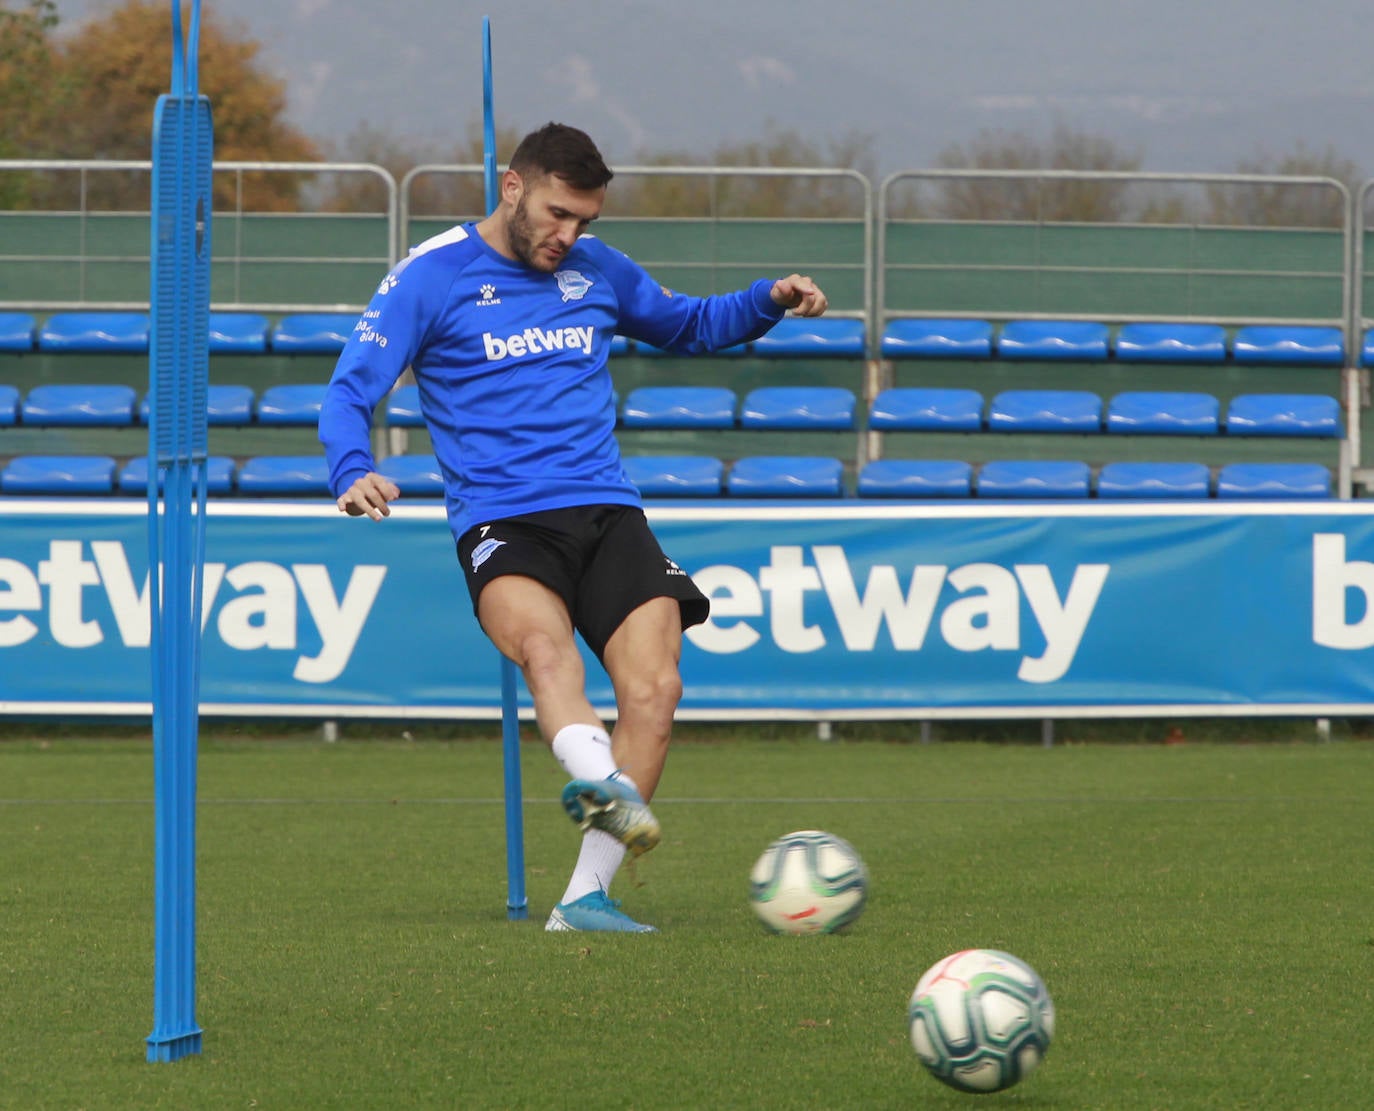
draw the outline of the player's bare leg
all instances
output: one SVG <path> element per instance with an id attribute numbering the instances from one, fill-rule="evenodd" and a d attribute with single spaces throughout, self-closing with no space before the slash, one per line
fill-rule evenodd
<path id="1" fill-rule="evenodd" d="M 585 693 L 585 671 L 562 598 L 536 581 L 522 576 L 503 576 L 488 584 L 479 598 L 479 618 L 486 633 L 499 650 L 519 666 L 533 698 L 538 726 L 562 765 L 575 777 L 563 799 L 571 817 L 583 828 L 583 843 L 567 889 L 546 923 L 546 931 L 653 932 L 653 928 L 628 918 L 606 892 L 627 850 L 643 852 L 658 842 L 658 824 L 628 778 L 616 783 L 618 773 L 610 739 Z"/>
<path id="2" fill-rule="evenodd" d="M 612 734 L 613 750 L 618 765 L 630 775 L 646 800 L 653 798 L 666 761 L 674 716 L 683 691 L 679 668 L 682 636 L 680 608 L 677 600 L 664 597 L 649 600 L 628 615 L 607 644 L 603 657 L 616 694 L 618 717 Z"/>

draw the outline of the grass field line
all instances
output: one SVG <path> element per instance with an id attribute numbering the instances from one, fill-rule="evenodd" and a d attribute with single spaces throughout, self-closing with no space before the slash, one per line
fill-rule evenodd
<path id="1" fill-rule="evenodd" d="M 1226 796 L 1072 796 L 1038 797 L 991 796 L 966 797 L 934 796 L 788 796 L 716 797 L 677 797 L 656 799 L 655 806 L 686 805 L 843 804 L 960 805 L 1012 804 L 1027 806 L 1050 805 L 1097 805 L 1278 804 L 1317 803 L 1322 805 L 1363 803 L 1368 800 L 1353 797 L 1282 795 L 1230 795 Z M 198 798 L 198 806 L 238 806 L 480 806 L 505 805 L 503 796 L 419 798 L 302 798 L 296 797 Z M 0 807 L 91 806 L 152 806 L 153 798 L 0 798 Z M 560 805 L 558 798 L 525 798 L 525 806 Z"/>

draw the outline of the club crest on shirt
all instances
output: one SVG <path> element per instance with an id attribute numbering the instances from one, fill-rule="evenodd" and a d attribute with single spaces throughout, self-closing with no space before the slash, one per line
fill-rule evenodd
<path id="1" fill-rule="evenodd" d="M 593 283 L 584 277 L 580 272 L 572 270 L 559 270 L 554 275 L 558 284 L 564 302 L 581 300 L 590 289 Z"/>
<path id="2" fill-rule="evenodd" d="M 505 545 L 505 541 L 494 538 L 488 538 L 481 541 L 474 549 L 471 555 L 472 568 L 475 573 L 492 555 L 496 550 Z"/>

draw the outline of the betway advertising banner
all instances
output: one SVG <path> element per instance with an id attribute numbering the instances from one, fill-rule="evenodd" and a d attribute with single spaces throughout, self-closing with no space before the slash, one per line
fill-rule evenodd
<path id="1" fill-rule="evenodd" d="M 1374 713 L 1374 508 L 1356 502 L 1276 503 L 1182 504 L 730 505 L 687 502 L 648 509 L 665 550 L 713 600 L 712 619 L 689 632 L 683 649 L 684 718 L 806 718 L 1212 714 Z M 499 660 L 476 624 L 441 509 L 399 505 L 386 521 L 344 518 L 330 504 L 212 502 L 209 509 L 202 613 L 201 709 L 209 715 L 499 717 Z M 0 501 L 0 714 L 147 713 L 152 699 L 146 506 L 142 501 Z M 588 654 L 592 702 L 613 707 L 609 681 Z"/>

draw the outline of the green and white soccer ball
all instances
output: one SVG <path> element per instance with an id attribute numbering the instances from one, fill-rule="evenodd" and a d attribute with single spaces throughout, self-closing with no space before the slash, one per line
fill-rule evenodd
<path id="1" fill-rule="evenodd" d="M 979 949 L 958 952 L 944 958 L 919 978 L 908 1009 L 910 1040 L 919 1059 L 931 1074 L 951 1087 L 968 1092 L 993 1092 L 1009 1088 L 1030 1074 L 1045 1056 L 1054 1034 L 1054 1008 L 1043 981 L 1029 965 L 1008 953 Z"/>
<path id="2" fill-rule="evenodd" d="M 846 840 L 821 830 L 794 831 L 772 842 L 755 862 L 750 877 L 750 905 L 766 928 L 775 933 L 799 935 L 836 932 L 854 922 L 861 914 L 867 899 L 869 877 L 861 857 Z"/>

